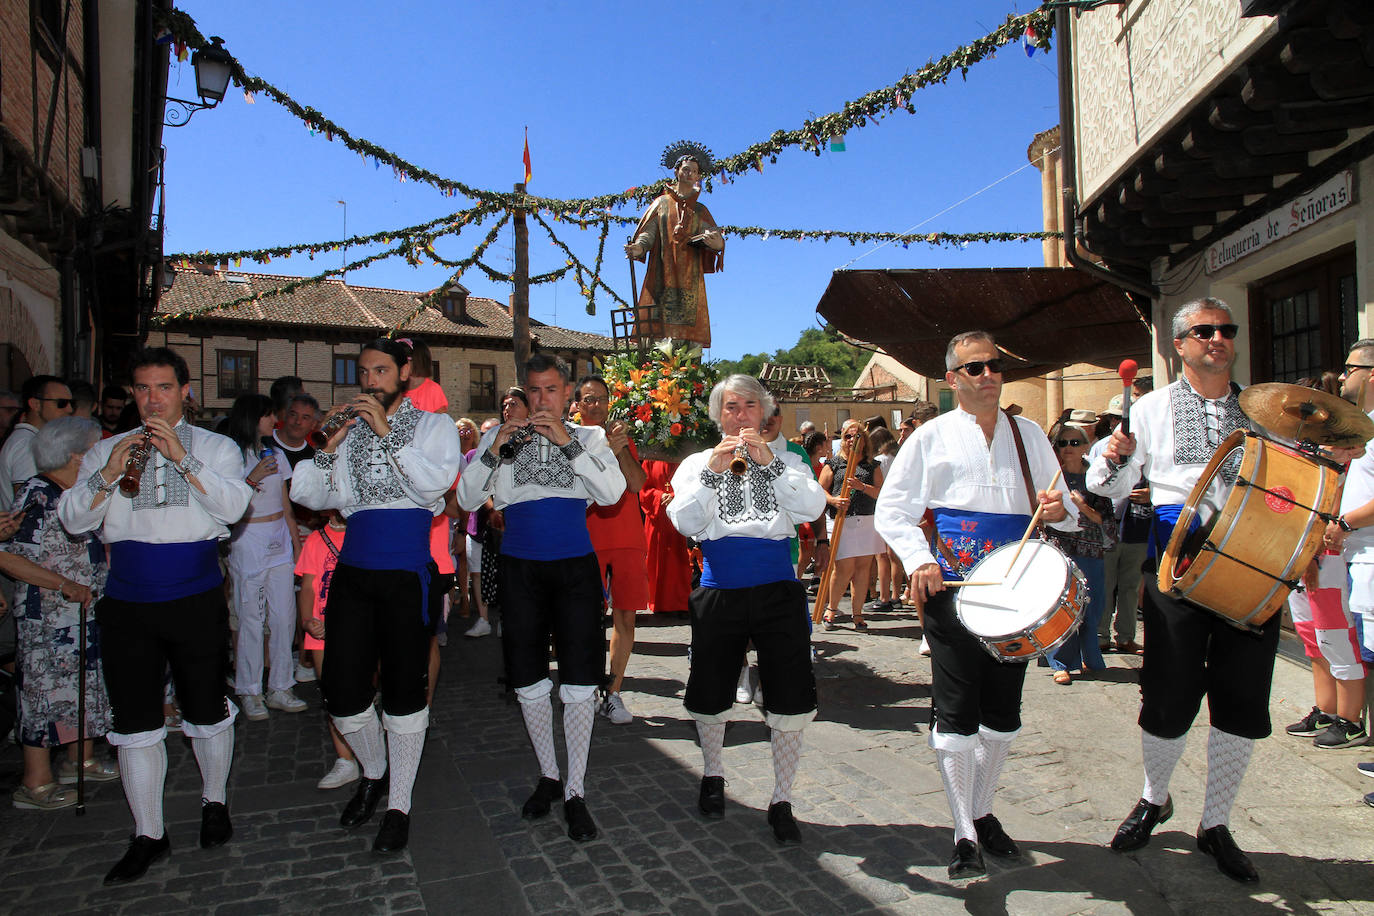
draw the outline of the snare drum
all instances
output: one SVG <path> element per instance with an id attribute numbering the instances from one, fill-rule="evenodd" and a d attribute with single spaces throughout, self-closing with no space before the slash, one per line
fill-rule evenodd
<path id="1" fill-rule="evenodd" d="M 955 606 L 960 621 L 993 657 L 1003 661 L 1026 661 L 1035 656 L 1048 656 L 1070 636 L 1081 621 L 1089 601 L 1089 589 L 1083 573 L 1061 550 L 1044 540 L 1028 540 L 1009 575 L 1009 568 L 1020 543 L 1009 543 L 990 552 L 967 573 L 967 580 L 1001 582 L 997 585 L 960 587 Z"/>
<path id="2" fill-rule="evenodd" d="M 1327 518 L 1335 512 L 1340 496 L 1340 476 L 1335 466 L 1250 432 L 1236 431 L 1223 441 L 1194 486 L 1174 528 L 1158 569 L 1159 591 L 1185 599 L 1223 617 L 1238 627 L 1256 627 L 1265 623 L 1283 604 L 1320 548 Z"/>

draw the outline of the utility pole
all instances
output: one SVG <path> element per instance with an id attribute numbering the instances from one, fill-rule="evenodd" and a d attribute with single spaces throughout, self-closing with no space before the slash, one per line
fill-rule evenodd
<path id="1" fill-rule="evenodd" d="M 518 383 L 523 386 L 526 380 L 524 367 L 531 354 L 531 341 L 529 327 L 529 267 L 528 232 L 525 209 L 517 207 L 513 213 L 514 237 L 514 261 L 512 311 L 513 325 L 513 347 Z M 523 197 L 526 185 L 522 182 L 514 185 L 516 195 Z"/>

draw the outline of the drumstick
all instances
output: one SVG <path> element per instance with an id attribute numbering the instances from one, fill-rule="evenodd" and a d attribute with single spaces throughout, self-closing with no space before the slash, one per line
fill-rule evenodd
<path id="1" fill-rule="evenodd" d="M 1018 546 L 1008 567 L 1008 575 L 1014 568 L 1021 552 L 1030 536 L 1035 529 L 1042 515 L 1045 504 L 1041 502 L 1033 515 L 1029 525 Z M 1062 472 L 1062 468 L 1058 470 L 1045 490 L 1051 490 L 1060 479 Z"/>
<path id="2" fill-rule="evenodd" d="M 1132 359 L 1126 359 L 1119 365 L 1118 374 L 1123 381 L 1121 428 L 1123 435 L 1129 436 L 1129 416 L 1132 393 L 1132 386 L 1138 370 L 1138 363 Z"/>
<path id="3" fill-rule="evenodd" d="M 1003 580 L 995 581 L 988 580 L 984 581 L 948 581 L 944 582 L 944 586 L 948 588 L 1003 585 Z"/>

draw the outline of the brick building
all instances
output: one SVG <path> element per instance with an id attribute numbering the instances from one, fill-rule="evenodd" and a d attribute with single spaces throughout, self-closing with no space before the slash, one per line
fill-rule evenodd
<path id="1" fill-rule="evenodd" d="M 57 373 L 76 378 L 101 379 L 107 357 L 135 345 L 142 317 L 152 309 L 151 268 L 160 258 L 160 237 L 152 218 L 160 180 L 162 111 L 168 51 L 153 40 L 154 9 L 171 7 L 167 0 L 33 0 L 0 4 L 0 330 L 0 387 L 15 387 L 33 373 Z"/>
<path id="2" fill-rule="evenodd" d="M 399 336 L 421 338 L 431 348 L 436 378 L 448 397 L 452 417 L 469 416 L 478 421 L 498 414 L 500 393 L 516 383 L 513 349 L 513 324 L 509 308 L 492 299 L 472 296 L 460 285 L 452 285 L 437 307 L 428 307 L 412 319 L 423 293 L 349 285 L 339 280 L 328 280 L 290 293 L 155 326 L 148 338 L 148 346 L 168 345 L 188 359 L 195 393 L 209 414 L 225 413 L 237 395 L 266 391 L 275 377 L 297 374 L 323 406 L 341 403 L 357 394 L 357 360 L 360 344 L 404 323 Z M 295 278 L 215 269 L 175 268 L 173 286 L 160 297 L 159 316 L 193 311 L 273 289 Z M 558 354 L 571 363 L 576 374 L 588 371 L 592 358 L 612 351 L 612 338 L 529 321 L 535 349 Z"/>

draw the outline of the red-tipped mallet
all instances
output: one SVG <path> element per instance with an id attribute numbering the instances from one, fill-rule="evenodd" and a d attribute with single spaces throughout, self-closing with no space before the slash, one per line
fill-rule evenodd
<path id="1" fill-rule="evenodd" d="M 1123 382 L 1122 405 L 1122 413 L 1120 427 L 1123 435 L 1129 436 L 1129 416 L 1132 394 L 1132 386 L 1138 370 L 1138 363 L 1132 359 L 1125 359 L 1121 363 L 1117 372 Z"/>

